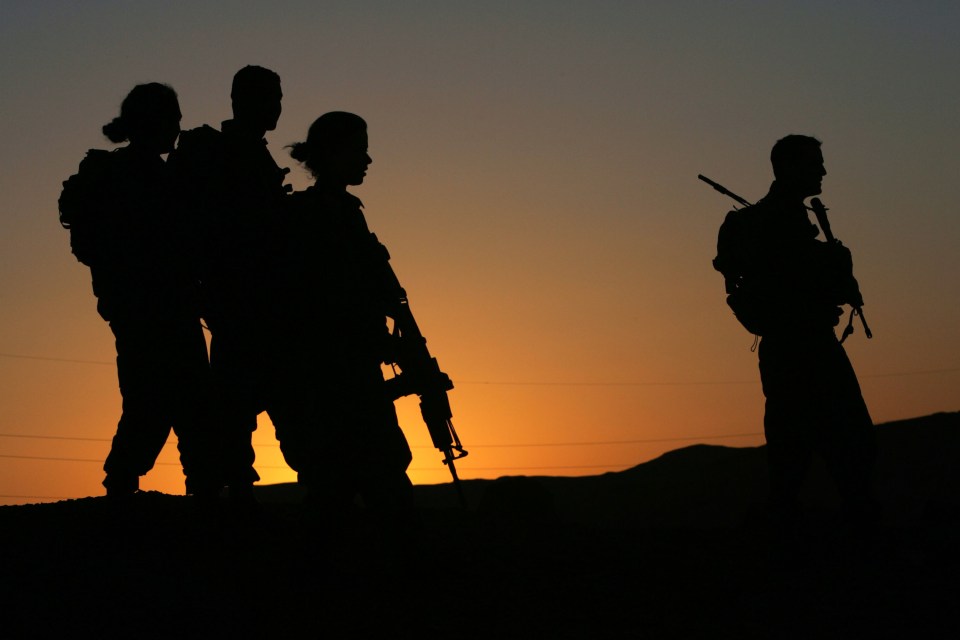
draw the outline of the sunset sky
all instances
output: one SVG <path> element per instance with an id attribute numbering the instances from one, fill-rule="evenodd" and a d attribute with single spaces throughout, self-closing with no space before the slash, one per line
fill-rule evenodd
<path id="1" fill-rule="evenodd" d="M 732 202 L 696 179 L 701 172 L 750 200 L 763 196 L 772 178 L 768 157 L 773 141 L 792 132 L 821 138 L 827 171 L 822 199 L 831 210 L 833 232 L 852 250 L 874 340 L 859 330 L 846 344 L 876 423 L 960 409 L 960 36 L 960 3 L 865 1 L 637 2 L 589 1 L 385 2 L 66 2 L 2 0 L 0 4 L 0 459 L 0 505 L 103 494 L 101 467 L 120 413 L 112 334 L 96 312 L 88 270 L 74 259 L 56 213 L 60 188 L 89 148 L 113 148 L 99 133 L 133 85 L 158 80 L 177 89 L 186 129 L 230 118 L 230 78 L 245 64 L 265 65 L 281 75 L 285 109 L 269 148 L 298 190 L 310 182 L 286 151 L 324 111 L 351 110 L 368 120 L 372 166 L 356 194 L 365 201 L 368 222 L 389 250 L 430 348 L 457 387 L 450 394 L 455 424 L 470 455 L 457 465 L 464 479 L 509 475 L 585 475 L 621 470 L 695 441 L 743 447 L 761 444 L 763 401 L 750 337 L 724 305 L 722 277 L 712 269 L 717 229 Z M 414 400 L 400 401 L 401 422 L 415 452 L 411 475 L 415 483 L 443 483 L 450 477 L 430 443 Z M 254 437 L 263 483 L 292 481 L 265 415 Z M 173 437 L 140 488 L 184 492 Z"/>

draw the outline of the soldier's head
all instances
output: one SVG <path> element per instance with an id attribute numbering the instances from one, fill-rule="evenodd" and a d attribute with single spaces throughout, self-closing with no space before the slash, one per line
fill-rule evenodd
<path id="1" fill-rule="evenodd" d="M 170 86 L 159 83 L 149 83 L 135 86 L 122 102 L 119 116 L 103 126 L 102 131 L 109 140 L 115 143 L 128 142 L 151 153 L 162 154 L 172 151 L 180 130 L 181 113 L 176 92 Z"/>
<path id="2" fill-rule="evenodd" d="M 255 130 L 270 131 L 275 129 L 282 110 L 281 104 L 282 94 L 279 75 L 273 71 L 259 66 L 248 65 L 237 72 L 233 78 L 231 96 L 234 119 Z"/>
<path id="3" fill-rule="evenodd" d="M 343 187 L 362 184 L 368 167 L 373 162 L 368 153 L 367 123 L 359 116 L 346 112 L 328 112 L 313 122 L 309 129 L 306 141 L 291 145 L 291 157 L 300 162 L 312 173 L 318 183 L 333 187 Z"/>
<path id="4" fill-rule="evenodd" d="M 777 141 L 771 152 L 771 161 L 775 178 L 782 188 L 802 198 L 820 194 L 822 186 L 822 178 L 827 174 L 821 149 L 821 142 L 814 137 L 792 134 Z"/>

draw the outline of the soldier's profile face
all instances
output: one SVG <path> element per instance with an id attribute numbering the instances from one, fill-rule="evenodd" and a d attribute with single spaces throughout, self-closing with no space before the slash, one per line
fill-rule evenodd
<path id="1" fill-rule="evenodd" d="M 259 110 L 262 115 L 266 131 L 273 131 L 276 127 L 282 112 L 282 92 L 279 83 L 274 86 L 268 87 L 263 91 L 262 101 L 259 106 Z"/>
<path id="2" fill-rule="evenodd" d="M 181 130 L 181 125 L 182 115 L 178 107 L 174 110 L 171 110 L 163 120 L 160 130 L 161 146 L 164 150 L 163 153 L 168 153 L 174 150 L 175 144 Z"/>
<path id="3" fill-rule="evenodd" d="M 359 132 L 345 141 L 343 146 L 338 155 L 338 166 L 342 181 L 347 185 L 360 185 L 364 180 L 368 166 L 373 162 L 368 153 L 368 137 L 366 132 Z"/>
<path id="4" fill-rule="evenodd" d="M 253 88 L 249 88 L 241 94 L 233 98 L 234 116 L 250 123 L 267 131 L 275 130 L 282 111 L 281 101 L 282 95 L 280 84 L 276 82 L 268 82 Z"/>
<path id="5" fill-rule="evenodd" d="M 174 102 L 156 109 L 151 115 L 148 121 L 141 124 L 131 131 L 130 138 L 131 142 L 154 153 L 161 154 L 169 153 L 174 150 L 175 144 L 181 130 L 180 126 L 182 117 L 178 104 Z"/>
<path id="6" fill-rule="evenodd" d="M 822 179 L 827 173 L 825 169 L 823 156 L 819 147 L 806 150 L 797 156 L 792 166 L 791 179 L 797 190 L 804 198 L 817 195 L 822 192 Z"/>

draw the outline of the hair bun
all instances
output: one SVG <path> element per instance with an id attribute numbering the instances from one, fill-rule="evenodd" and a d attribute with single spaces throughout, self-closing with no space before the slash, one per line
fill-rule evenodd
<path id="1" fill-rule="evenodd" d="M 290 145 L 290 156 L 299 162 L 306 162 L 309 157 L 309 150 L 306 142 L 298 142 Z"/>
<path id="2" fill-rule="evenodd" d="M 102 131 L 105 136 L 113 143 L 121 143 L 127 141 L 129 133 L 126 124 L 122 118 L 118 116 L 109 123 L 103 126 Z"/>

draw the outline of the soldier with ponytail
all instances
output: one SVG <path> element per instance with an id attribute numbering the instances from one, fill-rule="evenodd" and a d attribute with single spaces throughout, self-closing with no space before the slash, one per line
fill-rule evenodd
<path id="1" fill-rule="evenodd" d="M 209 416 L 209 364 L 199 315 L 197 281 L 189 256 L 189 225 L 170 204 L 169 181 L 163 155 L 172 151 L 180 130 L 181 115 L 176 92 L 166 84 L 150 83 L 135 86 L 122 102 L 119 115 L 102 127 L 103 133 L 113 144 L 128 144 L 113 150 L 90 149 L 75 175 L 66 180 L 59 202 L 61 224 L 70 231 L 71 249 L 79 261 L 90 269 L 98 313 L 108 323 L 115 339 L 122 412 L 106 463 L 104 485 L 109 497 L 130 497 L 139 490 L 139 478 L 151 469 L 172 428 L 176 434 L 189 494 L 212 495 L 218 491 Z"/>

